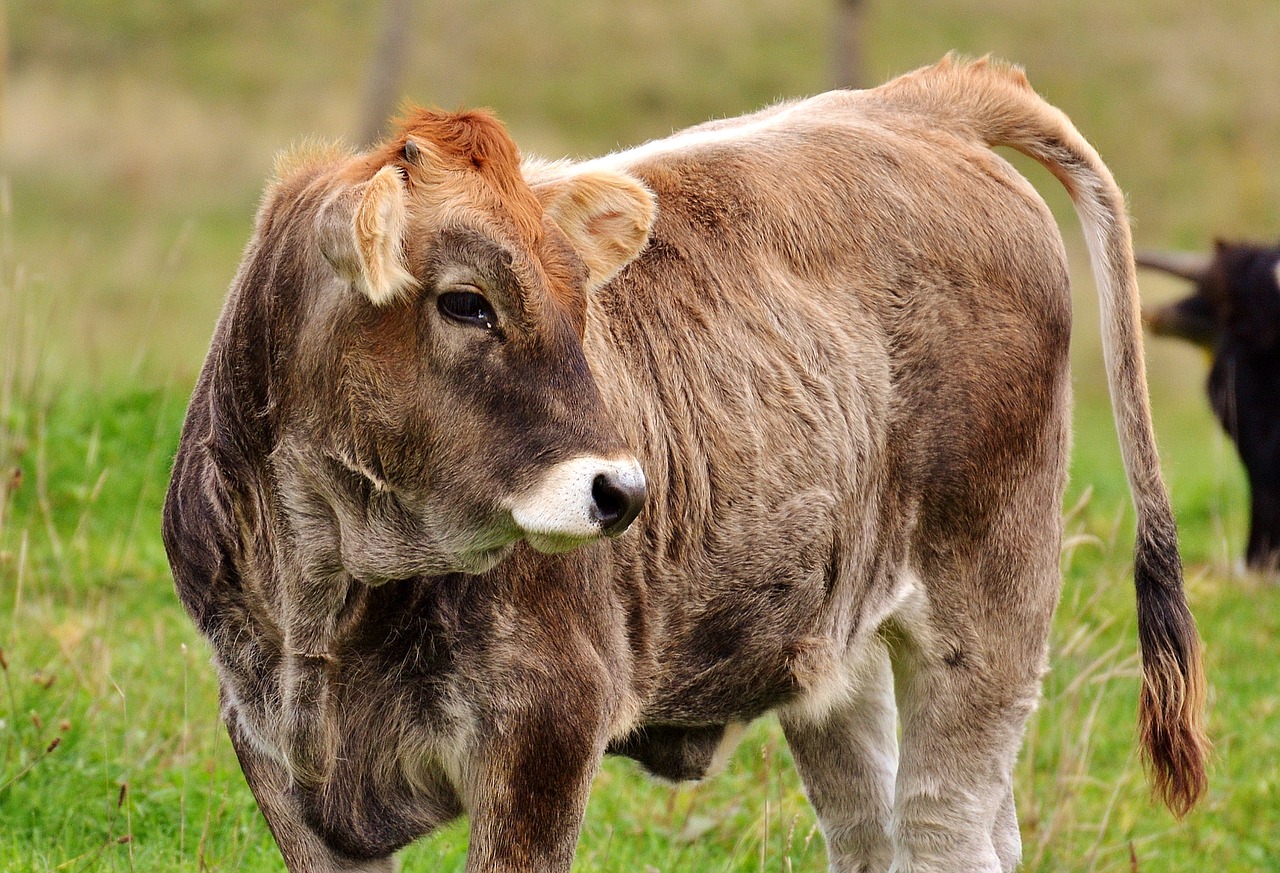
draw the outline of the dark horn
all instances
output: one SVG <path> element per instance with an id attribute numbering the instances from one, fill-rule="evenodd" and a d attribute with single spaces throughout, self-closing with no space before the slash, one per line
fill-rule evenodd
<path id="1" fill-rule="evenodd" d="M 1205 277 L 1213 259 L 1211 255 L 1195 252 L 1184 252 L 1141 250 L 1135 253 L 1135 261 L 1138 266 L 1154 269 L 1192 281 L 1199 281 Z"/>

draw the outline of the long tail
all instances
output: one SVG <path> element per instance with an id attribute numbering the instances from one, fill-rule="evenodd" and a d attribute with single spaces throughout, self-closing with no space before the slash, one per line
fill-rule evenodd
<path id="1" fill-rule="evenodd" d="M 1134 259 L 1124 197 L 1101 159 L 1064 114 L 1037 96 L 1021 69 L 984 60 L 962 61 L 949 56 L 935 66 L 916 71 L 888 84 L 896 101 L 909 101 L 993 146 L 1008 146 L 1040 162 L 1064 185 L 1074 203 L 1084 231 L 1100 299 L 1104 357 L 1110 395 L 1124 463 L 1138 520 L 1135 566 L 1138 624 L 1144 678 L 1139 711 L 1141 738 L 1156 792 L 1179 818 L 1192 808 L 1205 792 L 1209 744 L 1202 725 L 1205 689 L 1199 637 L 1185 598 L 1175 524 L 1169 496 L 1161 476 L 1147 392 Z"/>

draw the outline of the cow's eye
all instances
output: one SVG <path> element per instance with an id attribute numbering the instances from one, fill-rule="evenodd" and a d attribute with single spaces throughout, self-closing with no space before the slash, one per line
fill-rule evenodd
<path id="1" fill-rule="evenodd" d="M 496 325 L 496 317 L 493 307 L 483 295 L 470 291 L 452 291 L 438 295 L 438 309 L 446 317 L 465 324 L 491 329 Z"/>

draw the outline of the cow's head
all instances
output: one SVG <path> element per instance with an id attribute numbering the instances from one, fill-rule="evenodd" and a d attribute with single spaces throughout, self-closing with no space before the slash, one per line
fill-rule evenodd
<path id="1" fill-rule="evenodd" d="M 1185 339 L 1214 352 L 1224 340 L 1232 345 L 1262 350 L 1280 346 L 1280 275 L 1276 272 L 1280 258 L 1280 248 L 1218 241 L 1212 255 L 1180 252 L 1139 252 L 1137 264 L 1189 280 L 1194 286 L 1193 294 L 1174 303 L 1144 311 L 1144 317 L 1153 334 Z"/>
<path id="2" fill-rule="evenodd" d="M 1249 477 L 1252 506 L 1247 562 L 1254 568 L 1273 569 L 1280 565 L 1280 391 L 1275 390 L 1280 381 L 1280 248 L 1218 241 L 1212 255 L 1177 253 L 1140 253 L 1138 263 L 1194 282 L 1194 293 L 1179 301 L 1143 312 L 1152 333 L 1189 340 L 1208 350 L 1213 357 L 1208 383 L 1211 406 L 1236 445 Z"/>
<path id="3" fill-rule="evenodd" d="M 418 110 L 405 119 L 397 135 L 368 154 L 295 159 L 268 197 L 258 228 L 290 219 L 302 228 L 293 245 L 301 264 L 291 268 L 301 287 L 294 350 L 278 405 L 288 404 L 273 460 L 289 517 L 313 563 L 371 582 L 452 571 L 479 572 L 493 566 L 519 538 L 544 552 L 562 551 L 627 529 L 645 501 L 645 477 L 602 401 L 584 353 L 588 297 L 639 253 L 656 212 L 652 195 L 634 179 L 614 172 L 569 168 L 532 187 L 523 175 L 516 147 L 496 120 L 480 112 L 453 114 Z"/>

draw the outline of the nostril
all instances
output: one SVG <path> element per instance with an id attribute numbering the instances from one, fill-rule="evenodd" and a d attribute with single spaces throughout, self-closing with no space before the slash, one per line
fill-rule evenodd
<path id="1" fill-rule="evenodd" d="M 605 535 L 614 536 L 626 530 L 642 509 L 645 500 L 646 490 L 642 480 L 638 482 L 623 481 L 607 473 L 601 473 L 596 476 L 592 483 L 593 513 L 600 524 Z"/>
<path id="2" fill-rule="evenodd" d="M 594 512 L 603 529 L 608 531 L 624 517 L 628 508 L 627 497 L 622 488 L 606 474 L 599 474 L 594 478 L 592 486 L 592 496 L 594 504 Z"/>

